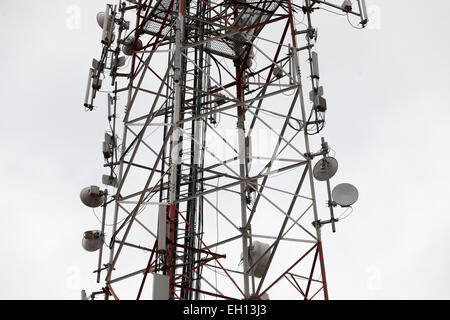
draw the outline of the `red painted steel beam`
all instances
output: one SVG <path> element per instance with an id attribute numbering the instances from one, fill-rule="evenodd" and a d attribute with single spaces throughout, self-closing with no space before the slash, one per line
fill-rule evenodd
<path id="1" fill-rule="evenodd" d="M 191 250 L 191 251 L 200 252 L 205 254 L 209 254 L 213 256 L 213 257 L 220 258 L 226 258 L 226 255 L 224 254 L 220 254 L 208 252 L 208 251 L 183 245 L 179 244 L 175 244 L 175 246 L 181 248 Z"/>
<path id="2" fill-rule="evenodd" d="M 299 287 L 290 280 L 287 276 L 286 274 L 285 276 L 284 276 L 293 287 L 304 297 L 304 294 Z"/>
<path id="3" fill-rule="evenodd" d="M 319 251 L 319 249 L 317 246 L 316 252 L 314 256 L 312 267 L 310 273 L 310 277 L 309 275 L 307 287 L 305 294 L 305 300 L 307 300 L 311 284 L 315 269 L 316 264 Z"/>
<path id="4" fill-rule="evenodd" d="M 156 250 L 158 241 L 156 240 L 154 244 L 152 252 L 150 256 L 148 264 L 146 269 L 144 272 L 143 279 L 138 293 L 137 300 L 140 300 L 141 294 L 143 290 L 144 285 L 146 281 L 147 275 L 150 272 L 153 258 L 154 254 Z"/>
<path id="5" fill-rule="evenodd" d="M 215 258 L 213 257 L 209 257 L 211 258 L 206 259 L 201 263 L 199 264 L 195 267 L 178 276 L 173 280 L 176 281 L 181 278 L 188 274 L 193 272 L 194 271 L 198 269 L 210 261 L 215 260 Z"/>
<path id="6" fill-rule="evenodd" d="M 322 278 L 324 294 L 324 298 L 325 300 L 329 300 L 328 289 L 326 277 L 325 267 L 324 260 L 323 249 L 322 244 L 320 241 L 318 245 L 319 251 L 319 257 L 321 268 Z"/>
<path id="7" fill-rule="evenodd" d="M 118 296 L 117 296 L 112 287 L 110 283 L 108 281 L 106 284 L 107 288 L 111 294 L 114 298 L 115 300 L 119 300 Z"/>
<path id="8" fill-rule="evenodd" d="M 212 252 L 209 248 L 204 242 L 198 235 L 195 230 L 176 207 L 175 205 L 170 205 L 170 208 L 172 208 L 178 212 L 178 214 L 184 221 L 193 232 L 195 236 L 202 244 L 207 250 L 208 252 L 212 254 Z M 215 260 L 219 265 L 221 268 L 232 282 L 234 285 L 243 296 L 246 300 L 247 298 L 242 290 L 237 284 L 233 278 L 230 275 L 217 258 L 215 258 Z"/>
<path id="9" fill-rule="evenodd" d="M 311 252 L 315 249 L 316 249 L 319 243 L 317 243 L 311 248 L 300 258 L 292 265 L 270 285 L 261 293 L 260 294 L 257 298 L 260 299 L 262 295 L 263 295 L 269 290 L 276 284 L 288 273 L 299 263 Z"/>

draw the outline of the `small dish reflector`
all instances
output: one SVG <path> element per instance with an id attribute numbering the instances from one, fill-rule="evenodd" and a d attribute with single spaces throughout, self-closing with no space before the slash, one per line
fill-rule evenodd
<path id="1" fill-rule="evenodd" d="M 325 181 L 332 178 L 336 173 L 338 169 L 338 163 L 336 159 L 331 157 L 326 157 L 317 162 L 315 166 L 314 165 L 313 173 L 314 177 L 319 181 Z"/>
<path id="2" fill-rule="evenodd" d="M 353 205 L 353 204 L 357 202 L 359 195 L 357 188 L 350 184 L 346 183 L 338 185 L 333 189 L 332 194 L 333 201 L 337 203 L 339 206 L 344 207 L 349 207 Z"/>
<path id="3" fill-rule="evenodd" d="M 129 56 L 133 55 L 133 47 L 135 39 L 134 37 L 130 37 L 125 40 L 122 48 L 122 52 L 126 55 Z M 138 38 L 136 46 L 136 50 L 140 50 L 143 46 L 143 44 L 141 40 L 139 39 Z"/>
<path id="4" fill-rule="evenodd" d="M 260 278 L 263 276 L 266 269 L 268 265 L 271 253 L 270 246 L 269 244 L 258 242 L 260 241 L 255 241 L 249 249 L 249 256 L 251 264 L 259 260 L 253 269 L 254 275 L 255 277 Z"/>
<path id="5" fill-rule="evenodd" d="M 85 250 L 89 252 L 94 252 L 100 249 L 100 248 L 103 244 L 103 236 L 100 231 L 96 230 L 92 231 L 88 231 L 84 233 L 82 241 L 82 245 Z"/>
<path id="6" fill-rule="evenodd" d="M 83 204 L 84 204 L 89 207 L 94 208 L 100 207 L 103 203 L 104 199 L 100 191 L 99 187 L 95 186 L 91 186 L 83 189 L 80 193 L 80 198 Z"/>
<path id="7" fill-rule="evenodd" d="M 101 28 L 103 29 L 104 24 L 105 14 L 104 12 L 99 12 L 96 17 L 97 22 L 100 27 Z"/>
<path id="8" fill-rule="evenodd" d="M 270 299 L 270 298 L 268 294 L 266 293 L 265 293 L 261 296 L 260 300 L 265 301 L 271 300 Z"/>
<path id="9" fill-rule="evenodd" d="M 123 56 L 116 59 L 113 59 L 112 63 L 113 65 L 113 67 L 121 68 L 121 67 L 125 66 L 126 62 L 126 57 Z"/>

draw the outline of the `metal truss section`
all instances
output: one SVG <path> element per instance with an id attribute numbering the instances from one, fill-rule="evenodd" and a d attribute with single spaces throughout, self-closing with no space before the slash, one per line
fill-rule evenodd
<path id="1" fill-rule="evenodd" d="M 360 17 L 362 28 L 367 23 L 362 0 L 358 8 L 350 8 L 322 1 L 302 1 L 295 5 L 290 1 L 138 0 L 108 6 L 103 19 L 113 21 L 114 29 L 104 22 L 103 32 L 115 34 L 103 41 L 102 57 L 91 70 L 85 107 L 92 110 L 101 108 L 93 103 L 97 94 L 109 89 L 92 86 L 104 76 L 110 76 L 112 85 L 108 94 L 109 141 L 104 152 L 108 180 L 105 192 L 103 228 L 104 244 L 109 250 L 109 257 L 104 263 L 101 252 L 98 273 L 106 283 L 100 294 L 117 299 L 247 299 L 328 298 L 321 230 L 324 225 L 338 221 L 333 215 L 334 202 L 328 197 L 331 220 L 319 220 L 313 168 L 316 159 L 330 155 L 325 139 L 320 146 L 313 146 L 310 139 L 324 130 L 326 106 L 320 81 L 315 43 L 318 34 L 312 24 L 312 15 L 326 7 Z M 327 177 L 328 195 L 331 178 Z M 303 17 L 305 25 L 296 23 Z"/>

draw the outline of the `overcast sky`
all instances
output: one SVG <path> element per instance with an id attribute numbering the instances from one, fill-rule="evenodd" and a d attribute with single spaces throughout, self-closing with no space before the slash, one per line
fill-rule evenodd
<path id="1" fill-rule="evenodd" d="M 344 18 L 323 14 L 317 19 L 322 82 L 326 89 L 329 106 L 327 136 L 339 159 L 340 169 L 336 183 L 349 181 L 359 187 L 360 199 L 351 218 L 339 224 L 337 234 L 324 233 L 324 243 L 328 282 L 331 299 L 449 299 L 450 269 L 450 166 L 450 152 L 448 146 L 450 138 L 448 93 L 450 85 L 449 1 L 437 0 L 427 8 L 418 0 L 368 1 L 374 21 L 366 31 L 353 30 Z M 0 91 L 1 95 L 0 142 L 1 147 L 0 186 L 1 238 L 0 299 L 78 299 L 80 288 L 93 288 L 96 258 L 83 251 L 80 244 L 82 232 L 98 225 L 96 217 L 79 202 L 79 190 L 101 174 L 102 157 L 99 146 L 105 126 L 104 114 L 98 112 L 86 113 L 82 107 L 88 67 L 93 57 L 100 55 L 100 32 L 95 19 L 97 12 L 104 9 L 104 0 L 53 0 L 37 1 L 26 0 L 5 2 L 0 13 L 0 33 L 3 45 L 0 55 Z M 80 12 L 79 25 L 72 19 Z"/>

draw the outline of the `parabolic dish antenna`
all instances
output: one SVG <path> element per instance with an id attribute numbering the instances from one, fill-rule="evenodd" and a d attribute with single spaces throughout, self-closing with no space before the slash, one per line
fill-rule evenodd
<path id="1" fill-rule="evenodd" d="M 89 207 L 94 208 L 100 207 L 103 203 L 103 198 L 100 192 L 99 187 L 95 186 L 91 186 L 83 189 L 80 193 L 80 198 L 83 203 L 84 204 Z"/>
<path id="2" fill-rule="evenodd" d="M 105 12 L 99 12 L 96 17 L 96 20 L 100 28 L 104 29 L 104 25 L 106 16 Z M 109 30 L 112 26 L 113 31 L 115 27 L 115 26 L 113 18 L 110 16 L 108 16 L 107 27 Z"/>
<path id="3" fill-rule="evenodd" d="M 97 22 L 100 27 L 103 28 L 105 16 L 105 13 L 103 12 L 99 12 L 96 17 Z"/>
<path id="4" fill-rule="evenodd" d="M 101 231 L 95 230 L 93 231 L 88 231 L 84 233 L 82 241 L 82 245 L 85 250 L 89 252 L 94 252 L 100 249 L 100 248 L 103 244 L 103 237 L 101 233 Z"/>
<path id="5" fill-rule="evenodd" d="M 336 173 L 338 169 L 338 163 L 336 159 L 331 157 L 326 157 L 317 162 L 315 166 L 314 165 L 313 173 L 314 177 L 319 181 L 325 181 L 332 178 Z"/>
<path id="6" fill-rule="evenodd" d="M 133 47 L 135 39 L 134 37 L 130 37 L 132 38 L 127 38 L 124 42 L 122 49 L 123 53 L 128 56 L 134 55 L 133 54 Z M 137 40 L 136 49 L 139 50 L 143 47 L 143 44 L 141 40 L 139 39 Z"/>
<path id="7" fill-rule="evenodd" d="M 337 203 L 339 206 L 344 207 L 348 207 L 353 205 L 358 200 L 359 194 L 357 188 L 350 184 L 346 183 L 338 185 L 333 189 L 332 194 L 333 201 Z"/>

